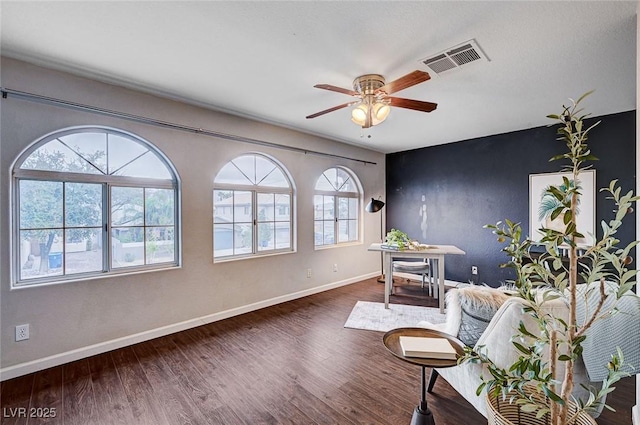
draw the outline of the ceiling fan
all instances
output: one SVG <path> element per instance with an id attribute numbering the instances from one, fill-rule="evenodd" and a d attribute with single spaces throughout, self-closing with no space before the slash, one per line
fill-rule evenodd
<path id="1" fill-rule="evenodd" d="M 305 117 L 311 119 L 352 105 L 359 104 L 352 111 L 352 121 L 364 128 L 368 128 L 384 121 L 388 115 L 392 106 L 426 112 L 430 112 L 436 109 L 437 103 L 394 97 L 389 95 L 431 79 L 428 72 L 417 70 L 386 84 L 383 75 L 375 74 L 368 74 L 357 77 L 353 82 L 353 90 L 343 88 L 327 84 L 318 84 L 313 87 L 345 94 L 358 98 L 358 99 L 316 113 Z"/>

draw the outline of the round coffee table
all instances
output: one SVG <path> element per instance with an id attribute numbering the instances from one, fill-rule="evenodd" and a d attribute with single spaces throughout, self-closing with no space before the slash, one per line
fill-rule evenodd
<path id="1" fill-rule="evenodd" d="M 457 359 L 436 359 L 430 358 L 408 357 L 403 355 L 399 340 L 400 336 L 426 337 L 435 338 L 442 338 L 448 340 L 456 350 L 458 358 L 464 355 L 464 349 L 465 345 L 455 337 L 445 333 L 433 330 L 421 328 L 399 328 L 388 331 L 383 337 L 383 342 L 386 348 L 395 356 L 404 361 L 421 366 L 422 371 L 421 380 L 421 395 L 420 402 L 414 411 L 410 425 L 435 425 L 434 419 L 432 414 L 428 407 L 426 397 L 426 367 L 437 368 L 442 368 L 451 367 L 457 365 Z"/>

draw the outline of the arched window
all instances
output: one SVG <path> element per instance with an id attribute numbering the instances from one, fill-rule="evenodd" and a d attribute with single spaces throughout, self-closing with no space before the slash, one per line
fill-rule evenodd
<path id="1" fill-rule="evenodd" d="M 361 186 L 354 174 L 349 170 L 339 167 L 328 169 L 320 176 L 315 185 L 314 206 L 314 242 L 316 247 L 359 241 L 359 235 Z"/>
<path id="2" fill-rule="evenodd" d="M 150 143 L 130 133 L 103 127 L 77 127 L 52 133 L 38 140 L 22 153 L 13 166 L 13 192 L 15 208 L 13 212 L 14 240 L 14 282 L 17 286 L 82 278 L 92 276 L 177 266 L 179 259 L 179 179 L 170 162 Z"/>
<path id="3" fill-rule="evenodd" d="M 293 228 L 294 218 L 293 209 L 294 195 L 291 181 L 284 168 L 273 159 L 261 154 L 253 153 L 240 156 L 225 164 L 215 178 L 213 200 L 214 222 L 214 259 L 222 259 L 246 257 L 277 252 L 289 252 L 293 250 Z"/>

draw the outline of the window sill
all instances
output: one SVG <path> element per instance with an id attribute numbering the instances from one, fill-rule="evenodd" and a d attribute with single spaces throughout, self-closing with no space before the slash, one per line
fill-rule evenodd
<path id="1" fill-rule="evenodd" d="M 101 279 L 121 278 L 135 275 L 158 272 L 179 269 L 183 266 L 172 264 L 170 265 L 148 269 L 143 269 L 132 271 L 118 271 L 95 275 L 86 275 L 70 278 L 66 278 L 63 280 L 52 280 L 33 283 L 27 283 L 23 282 L 19 283 L 12 283 L 10 290 L 19 290 L 31 288 L 35 288 L 47 286 L 60 285 L 68 283 L 73 283 Z"/>
<path id="2" fill-rule="evenodd" d="M 213 257 L 213 263 L 215 264 L 238 261 L 276 256 L 282 255 L 293 254 L 298 251 L 294 249 L 295 250 L 290 250 L 273 252 L 265 253 L 253 254 L 249 254 L 245 256 L 238 256 L 218 258 Z"/>
<path id="3" fill-rule="evenodd" d="M 336 248 L 348 247 L 352 246 L 363 245 L 363 241 L 353 241 L 351 242 L 347 242 L 335 244 L 327 245 L 316 246 L 313 248 L 317 251 Z"/>

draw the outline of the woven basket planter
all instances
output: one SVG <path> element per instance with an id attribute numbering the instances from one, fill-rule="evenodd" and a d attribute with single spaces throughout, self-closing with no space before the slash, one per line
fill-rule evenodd
<path id="1" fill-rule="evenodd" d="M 491 391 L 486 395 L 487 405 L 487 413 L 488 425 L 549 425 L 550 421 L 549 415 L 542 416 L 541 418 L 536 418 L 536 412 L 531 413 L 523 412 L 518 405 L 509 403 L 510 396 L 514 393 L 509 393 L 505 399 L 501 394 L 494 396 Z M 596 421 L 585 411 L 580 411 L 570 425 L 597 425 Z M 573 415 L 577 410 L 575 405 L 571 403 L 569 409 L 569 415 Z M 543 396 L 535 394 L 534 397 L 540 401 L 544 400 Z"/>

